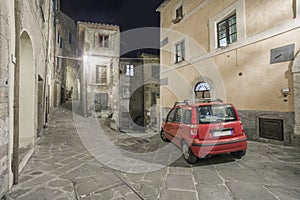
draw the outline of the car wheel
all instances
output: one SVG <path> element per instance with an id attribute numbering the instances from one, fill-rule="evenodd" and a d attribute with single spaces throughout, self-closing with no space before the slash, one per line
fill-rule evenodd
<path id="1" fill-rule="evenodd" d="M 161 139 L 165 142 L 170 142 L 170 141 L 165 135 L 165 133 L 163 129 L 162 129 L 160 133 L 160 135 Z"/>
<path id="2" fill-rule="evenodd" d="M 197 158 L 193 153 L 188 144 L 184 141 L 182 143 L 182 150 L 183 156 L 186 161 L 191 164 L 193 164 L 197 162 Z"/>
<path id="3" fill-rule="evenodd" d="M 245 155 L 246 154 L 246 150 L 242 150 L 242 151 L 233 152 L 229 153 L 234 157 L 239 159 Z"/>

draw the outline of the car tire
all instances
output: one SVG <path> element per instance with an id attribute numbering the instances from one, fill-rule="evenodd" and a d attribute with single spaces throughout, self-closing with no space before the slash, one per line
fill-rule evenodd
<path id="1" fill-rule="evenodd" d="M 193 153 L 186 141 L 183 141 L 182 144 L 182 151 L 184 159 L 190 164 L 192 164 L 196 163 L 198 159 Z"/>
<path id="2" fill-rule="evenodd" d="M 233 152 L 229 153 L 234 157 L 239 159 L 243 157 L 246 153 L 246 150 L 242 150 L 242 151 Z"/>
<path id="3" fill-rule="evenodd" d="M 163 129 L 162 129 L 160 133 L 160 135 L 161 139 L 165 142 L 170 142 L 170 141 L 165 135 L 165 133 Z"/>

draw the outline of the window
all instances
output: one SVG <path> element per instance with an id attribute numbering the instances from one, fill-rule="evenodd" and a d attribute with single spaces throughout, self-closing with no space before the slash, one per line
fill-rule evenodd
<path id="1" fill-rule="evenodd" d="M 68 36 L 70 36 L 68 38 L 69 44 L 72 44 L 72 33 L 70 31 Z"/>
<path id="2" fill-rule="evenodd" d="M 122 93 L 123 99 L 129 99 L 131 95 L 130 92 L 130 87 L 128 86 L 124 86 L 123 88 L 123 92 Z"/>
<path id="3" fill-rule="evenodd" d="M 109 48 L 109 35 L 105 35 L 99 34 L 99 47 Z"/>
<path id="4" fill-rule="evenodd" d="M 175 116 L 174 121 L 178 123 L 181 123 L 183 119 L 183 109 L 182 108 L 178 108 L 177 107 Z"/>
<path id="5" fill-rule="evenodd" d="M 210 87 L 208 83 L 204 82 L 199 82 L 195 87 L 195 92 L 208 91 L 210 90 Z"/>
<path id="6" fill-rule="evenodd" d="M 176 9 L 175 14 L 175 20 L 174 18 L 173 23 L 178 23 L 180 20 L 181 22 L 181 20 L 183 17 L 183 9 L 181 5 L 180 7 Z"/>
<path id="7" fill-rule="evenodd" d="M 134 76 L 134 66 L 132 65 L 126 65 L 125 74 L 127 76 Z"/>
<path id="8" fill-rule="evenodd" d="M 159 79 L 159 66 L 152 66 L 152 67 L 151 73 L 152 71 L 151 76 L 153 79 Z"/>
<path id="9" fill-rule="evenodd" d="M 149 105 L 153 106 L 157 104 L 157 93 L 153 92 L 151 94 L 151 104 Z"/>
<path id="10" fill-rule="evenodd" d="M 237 34 L 236 17 L 236 13 L 228 18 L 222 21 L 217 24 L 218 40 L 218 47 L 226 47 L 227 45 L 237 41 Z"/>
<path id="11" fill-rule="evenodd" d="M 221 28 L 222 27 L 221 23 L 232 17 L 235 18 L 235 25 L 231 24 L 231 39 L 232 37 L 231 42 L 234 42 L 234 38 L 236 43 L 243 43 L 243 42 L 246 38 L 246 26 L 245 22 L 247 21 L 245 15 L 246 17 L 245 8 L 245 0 L 237 0 L 229 6 L 215 15 L 210 17 L 209 20 L 209 39 L 210 51 L 215 51 L 219 48 L 220 48 L 223 41 L 223 46 L 225 41 L 230 41 L 230 37 L 228 40 L 227 36 L 227 34 L 229 38 L 229 30 L 224 32 L 225 33 L 220 30 L 220 34 L 219 35 L 218 25 L 220 24 Z M 221 34 L 226 34 L 226 39 L 223 39 L 220 44 Z M 225 49 L 226 46 L 221 47 Z M 227 45 L 229 44 L 228 42 Z"/>
<path id="12" fill-rule="evenodd" d="M 59 36 L 59 47 L 62 48 L 63 46 L 62 38 L 63 37 Z"/>
<path id="13" fill-rule="evenodd" d="M 60 48 L 62 48 L 62 38 L 59 31 L 57 33 L 57 43 L 58 43 Z"/>
<path id="14" fill-rule="evenodd" d="M 96 83 L 105 84 L 107 84 L 107 67 L 105 66 L 97 66 L 96 71 Z"/>
<path id="15" fill-rule="evenodd" d="M 211 89 L 209 84 L 206 82 L 202 82 L 204 81 L 197 83 L 194 89 L 194 91 L 196 95 L 196 97 L 203 98 L 208 98 L 210 97 L 210 93 L 209 93 Z"/>
<path id="16" fill-rule="evenodd" d="M 192 111 L 190 110 L 185 110 L 183 116 L 183 123 L 186 124 L 191 124 L 191 119 Z"/>
<path id="17" fill-rule="evenodd" d="M 172 109 L 174 110 L 171 110 L 167 117 L 167 120 L 165 121 L 169 122 L 173 122 L 174 120 L 174 116 L 176 109 Z"/>
<path id="18" fill-rule="evenodd" d="M 181 5 L 177 10 L 176 8 L 176 18 L 182 18 L 183 16 L 183 10 Z"/>
<path id="19" fill-rule="evenodd" d="M 57 35 L 57 42 L 59 45 L 60 41 L 60 34 L 58 30 Z"/>
<path id="20" fill-rule="evenodd" d="M 108 108 L 108 93 L 96 93 L 95 96 L 95 109 L 96 111 L 107 110 Z"/>
<path id="21" fill-rule="evenodd" d="M 237 119 L 235 112 L 232 106 L 230 105 L 210 105 L 206 106 L 202 106 L 198 107 L 197 111 L 199 118 L 199 123 L 205 124 L 216 123 L 234 121 L 238 120 Z"/>
<path id="22" fill-rule="evenodd" d="M 185 48 L 184 41 L 181 42 L 175 45 L 175 51 L 176 55 L 175 60 L 176 63 L 182 62 L 185 58 Z"/>

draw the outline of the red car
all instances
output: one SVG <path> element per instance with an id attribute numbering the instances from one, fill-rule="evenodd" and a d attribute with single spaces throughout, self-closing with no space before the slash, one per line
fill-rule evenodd
<path id="1" fill-rule="evenodd" d="M 176 102 L 173 108 L 171 109 L 163 123 L 160 135 L 163 141 L 167 142 L 171 141 L 181 148 L 183 153 L 183 156 L 187 162 L 192 164 L 196 162 L 198 158 L 209 157 L 212 155 L 229 153 L 235 157 L 240 158 L 245 155 L 247 147 L 247 138 L 245 134 L 236 108 L 231 104 L 224 103 L 220 100 L 204 99 L 192 102 L 190 101 Z"/>

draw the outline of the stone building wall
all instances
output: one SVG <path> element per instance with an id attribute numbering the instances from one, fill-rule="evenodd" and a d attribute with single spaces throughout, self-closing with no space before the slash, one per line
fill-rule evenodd
<path id="1" fill-rule="evenodd" d="M 12 13 L 9 13 L 10 9 L 8 8 L 14 4 L 9 1 L 5 0 L 0 2 L 0 199 L 8 189 L 9 185 L 9 153 L 8 155 L 9 149 L 9 89 L 11 86 L 9 81 L 10 55 L 12 48 L 10 45 L 11 34 L 11 30 L 8 28 L 13 24 L 10 24 L 10 19 Z"/>
<path id="2" fill-rule="evenodd" d="M 80 96 L 80 102 L 83 113 L 85 116 L 90 115 L 94 115 L 107 116 L 114 112 L 114 110 L 118 110 L 116 102 L 119 100 L 118 84 L 119 76 L 119 65 L 120 43 L 120 30 L 118 26 L 114 25 L 101 24 L 97 23 L 78 22 L 77 24 L 78 34 L 78 57 L 82 58 L 80 76 L 80 85 L 81 89 Z M 95 107 L 99 111 L 95 114 Z"/>
<path id="3" fill-rule="evenodd" d="M 46 87 L 47 83 L 47 77 L 51 76 L 51 64 L 53 61 L 53 47 L 52 42 L 47 42 L 52 40 L 53 20 L 53 0 L 37 1 L 24 1 L 2 0 L 0 3 L 0 199 L 12 186 L 14 177 L 12 171 L 13 155 L 19 155 L 19 167 L 18 171 L 21 171 L 35 150 L 35 146 L 38 135 L 38 129 L 44 125 L 46 116 L 45 100 L 50 94 Z M 24 153 L 13 154 L 14 143 L 13 139 L 16 134 L 19 136 L 19 151 Z M 20 78 L 15 82 L 14 78 L 16 66 L 16 62 L 20 63 Z M 20 85 L 19 93 L 19 104 L 14 106 L 14 101 L 18 96 L 15 96 L 15 86 Z M 21 37 L 17 38 L 20 43 L 20 57 L 16 57 L 16 35 Z M 18 12 L 20 16 L 20 22 L 17 23 L 15 16 L 16 1 L 18 4 Z M 14 119 L 18 119 L 20 123 L 17 124 L 19 132 L 14 132 Z M 14 108 L 19 108 L 19 116 L 14 116 Z M 17 34 L 15 28 L 17 24 L 21 28 Z"/>
<path id="4" fill-rule="evenodd" d="M 161 79 L 166 80 L 164 86 L 161 87 L 161 100 L 162 108 L 171 106 L 176 100 L 193 99 L 199 91 L 195 91 L 197 84 L 202 81 L 209 85 L 209 93 L 211 97 L 220 98 L 235 105 L 243 118 L 243 123 L 250 139 L 265 140 L 266 135 L 271 134 L 271 130 L 280 127 L 283 131 L 283 137 L 275 141 L 269 139 L 265 141 L 286 144 L 294 144 L 299 143 L 300 128 L 299 122 L 299 68 L 293 63 L 300 46 L 300 40 L 298 36 L 300 32 L 300 0 L 280 0 L 273 2 L 254 0 L 211 0 L 195 1 L 165 0 L 157 10 L 161 13 L 161 35 L 162 47 L 160 53 L 161 66 L 167 66 L 173 69 L 169 73 L 161 74 Z M 236 38 L 223 44 L 219 33 L 221 24 L 230 19 L 234 19 Z M 176 60 L 175 50 L 179 44 L 184 45 L 184 60 Z M 182 7 L 183 15 L 176 19 L 176 11 Z M 263 136 L 260 135 L 259 130 L 265 130 Z M 271 12 L 275 8 L 279 8 L 277 12 Z M 276 138 L 277 133 L 270 137 Z M 178 77 L 183 77 L 181 82 Z"/>
<path id="5" fill-rule="evenodd" d="M 78 90 L 77 79 L 79 66 L 76 58 L 77 38 L 77 28 L 74 20 L 62 12 L 60 11 L 57 15 L 58 22 L 57 25 L 57 37 L 60 37 L 62 41 L 61 48 L 59 42 L 57 42 L 57 49 L 61 49 L 57 53 L 58 58 L 61 63 L 61 67 L 60 71 L 62 79 L 62 93 L 61 97 L 63 102 L 67 99 L 71 99 L 73 94 L 73 96 L 76 100 L 78 97 Z"/>
<path id="6" fill-rule="evenodd" d="M 156 131 L 158 131 L 157 126 L 158 128 L 160 123 L 159 119 L 158 100 L 160 93 L 159 80 L 160 82 L 160 61 L 158 56 L 151 54 L 143 53 L 142 52 L 141 57 L 143 60 L 143 66 L 144 88 L 144 107 L 145 125 L 147 125 L 149 129 L 150 128 Z"/>
<path id="7" fill-rule="evenodd" d="M 240 110 L 239 111 L 239 115 L 243 124 L 243 126 L 246 136 L 247 134 L 248 139 L 253 140 L 267 142 L 277 144 L 291 145 L 294 138 L 294 127 L 295 123 L 294 118 L 294 113 L 292 112 L 280 112 L 262 111 Z M 269 119 L 282 120 L 283 122 L 283 130 L 284 134 L 283 137 L 283 141 L 279 141 L 277 140 L 260 137 L 260 127 L 259 120 L 262 119 Z"/>

